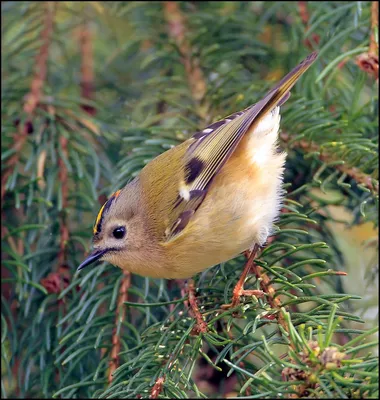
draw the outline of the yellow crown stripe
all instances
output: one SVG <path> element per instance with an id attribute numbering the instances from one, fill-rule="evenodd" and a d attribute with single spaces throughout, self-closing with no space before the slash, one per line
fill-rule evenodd
<path id="1" fill-rule="evenodd" d="M 110 204 L 110 201 L 118 197 L 121 191 L 122 190 L 115 191 L 117 192 L 112 193 L 108 200 L 104 203 L 99 212 L 96 219 L 93 229 L 93 233 L 94 235 L 100 231 L 100 226 L 99 226 L 104 212 L 105 206 L 108 204 Z"/>
<path id="2" fill-rule="evenodd" d="M 96 234 L 98 230 L 97 230 L 99 222 L 100 222 L 103 212 L 104 208 L 107 203 L 106 201 L 101 208 L 97 216 L 96 221 L 93 228 L 93 234 Z"/>

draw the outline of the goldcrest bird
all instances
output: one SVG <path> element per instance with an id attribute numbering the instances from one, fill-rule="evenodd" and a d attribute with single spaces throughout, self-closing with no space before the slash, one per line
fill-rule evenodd
<path id="1" fill-rule="evenodd" d="M 168 150 L 147 164 L 138 177 L 110 196 L 99 212 L 94 226 L 93 251 L 77 269 L 81 269 L 99 260 L 106 261 L 138 275 L 159 278 L 188 278 L 207 268 L 231 259 L 255 245 L 263 245 L 273 230 L 273 223 L 278 216 L 281 206 L 283 193 L 282 188 L 284 166 L 286 154 L 278 151 L 277 143 L 280 120 L 279 108 L 290 96 L 290 89 L 315 60 L 318 55 L 315 51 L 288 74 L 260 101 L 249 107 L 212 124 L 181 144 Z"/>

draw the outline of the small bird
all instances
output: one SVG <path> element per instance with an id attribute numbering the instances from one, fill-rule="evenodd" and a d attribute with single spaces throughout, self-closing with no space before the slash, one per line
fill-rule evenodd
<path id="1" fill-rule="evenodd" d="M 291 88 L 316 59 L 317 53 L 313 52 L 289 73 L 259 102 L 210 125 L 181 144 L 168 150 L 148 163 L 136 178 L 121 189 L 112 194 L 100 210 L 93 229 L 93 251 L 78 268 L 79 270 L 99 260 L 106 261 L 138 275 L 165 279 L 188 278 L 212 266 L 229 260 L 254 246 L 262 246 L 273 231 L 273 224 L 279 214 L 283 196 L 282 184 L 286 153 L 279 152 L 277 141 L 280 122 L 280 107 L 289 97 Z"/>

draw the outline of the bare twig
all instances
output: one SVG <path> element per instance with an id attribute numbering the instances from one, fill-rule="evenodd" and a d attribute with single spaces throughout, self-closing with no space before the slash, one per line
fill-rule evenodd
<path id="1" fill-rule="evenodd" d="M 118 302 L 116 310 L 115 325 L 113 330 L 112 341 L 112 347 L 109 364 L 108 381 L 110 384 L 113 379 L 113 375 L 114 371 L 118 368 L 119 364 L 119 356 L 121 345 L 119 333 L 116 327 L 125 319 L 125 309 L 124 302 L 128 301 L 128 291 L 130 287 L 131 281 L 131 274 L 127 271 L 123 271 L 123 276 L 119 292 Z"/>
<path id="2" fill-rule="evenodd" d="M 192 50 L 186 37 L 187 29 L 185 18 L 180 9 L 179 2 L 171 1 L 164 1 L 163 4 L 165 17 L 168 24 L 169 35 L 175 42 L 181 55 L 181 60 L 185 69 L 192 96 L 198 102 L 202 100 L 202 105 L 198 111 L 202 118 L 206 120 L 209 107 L 208 103 L 204 98 L 206 93 L 207 87 L 205 79 L 197 58 L 191 56 Z"/>
<path id="3" fill-rule="evenodd" d="M 45 6 L 46 10 L 44 22 L 44 28 L 41 33 L 41 38 L 42 44 L 36 57 L 34 74 L 29 93 L 25 96 L 23 110 L 28 115 L 25 124 L 18 123 L 18 130 L 14 137 L 14 142 L 12 147 L 15 151 L 13 155 L 8 159 L 1 181 L 1 200 L 3 200 L 6 190 L 6 183 L 14 168 L 17 164 L 23 147 L 26 141 L 28 134 L 33 131 L 33 127 L 31 120 L 34 112 L 37 107 L 41 97 L 43 85 L 46 79 L 48 54 L 53 30 L 54 17 L 56 9 L 56 2 L 45 2 Z"/>
<path id="4" fill-rule="evenodd" d="M 165 381 L 165 376 L 162 376 L 157 379 L 152 389 L 151 393 L 149 397 L 151 399 L 157 399 L 163 388 L 163 385 Z"/>
<path id="5" fill-rule="evenodd" d="M 370 175 L 364 173 L 357 168 L 348 166 L 344 164 L 339 164 L 332 167 L 345 174 L 362 186 L 370 190 L 373 194 L 378 195 L 379 185 L 377 181 L 373 179 Z M 318 156 L 321 161 L 325 162 L 329 162 L 334 161 L 334 156 L 326 151 L 321 151 L 320 147 L 315 143 L 304 140 L 298 141 L 292 141 L 290 148 L 299 148 L 306 152 L 319 152 Z M 292 136 L 284 132 L 280 134 L 281 140 L 285 143 L 289 142 L 292 138 Z"/>
<path id="6" fill-rule="evenodd" d="M 360 69 L 364 70 L 370 75 L 372 75 L 377 81 L 379 76 L 379 62 L 378 58 L 379 54 L 378 47 L 378 43 L 376 42 L 375 33 L 378 29 L 378 1 L 373 1 L 371 8 L 371 29 L 369 51 L 366 53 L 362 53 L 356 58 L 356 62 Z"/>

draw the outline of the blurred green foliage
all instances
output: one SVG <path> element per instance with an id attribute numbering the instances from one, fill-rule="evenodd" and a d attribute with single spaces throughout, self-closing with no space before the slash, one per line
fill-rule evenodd
<path id="1" fill-rule="evenodd" d="M 378 364 L 374 322 L 361 319 L 359 298 L 370 292 L 374 279 L 361 283 L 364 274 L 377 274 L 377 261 L 369 256 L 366 265 L 352 265 L 350 250 L 341 238 L 344 230 L 367 226 L 360 240 L 372 238 L 373 255 L 377 253 L 378 183 L 378 83 L 358 67 L 354 57 L 369 50 L 371 2 L 178 2 L 188 53 L 184 54 L 169 24 L 166 2 L 6 2 L 2 3 L 2 172 L 5 194 L 2 203 L 2 397 L 124 398 L 149 397 L 159 377 L 164 381 L 156 395 L 163 398 L 216 397 L 275 398 L 279 397 L 378 398 Z M 220 305 L 228 303 L 245 261 L 242 256 L 195 276 L 198 303 L 210 331 L 193 336 L 194 323 L 178 283 L 133 276 L 126 304 L 119 306 L 120 290 L 126 278 L 119 269 L 107 264 L 76 273 L 76 268 L 90 247 L 93 222 L 105 197 L 131 180 L 147 162 L 213 121 L 256 102 L 280 78 L 315 48 L 319 50 L 319 59 L 296 86 L 282 111 L 282 145 L 288 153 L 284 188 L 287 192 L 276 235 L 257 261 L 269 277 L 284 308 L 272 309 L 266 299 L 244 298 L 238 310 L 243 319 L 234 317 L 233 310 L 222 311 Z M 41 94 L 31 115 L 27 110 L 28 99 L 41 68 L 37 67 L 44 43 L 48 49 L 46 78 L 41 85 Z M 197 99 L 183 59 L 187 57 L 200 71 L 205 94 Z M 110 384 L 109 365 L 115 337 L 120 343 L 119 365 Z M 44 32 L 50 17 L 53 23 L 50 39 L 44 41 Z M 302 20 L 300 3 L 306 3 L 308 24 Z M 245 285 L 259 289 L 260 283 L 252 276 Z M 280 314 L 289 328 L 287 333 L 278 322 Z M 91 77 L 87 95 L 83 92 L 85 78 Z M 369 253 L 359 247 L 362 261 Z M 335 272 L 348 271 L 348 278 Z"/>

